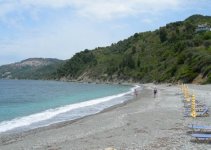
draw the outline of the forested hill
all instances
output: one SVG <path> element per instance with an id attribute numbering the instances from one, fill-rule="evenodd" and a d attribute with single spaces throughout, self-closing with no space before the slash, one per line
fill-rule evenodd
<path id="1" fill-rule="evenodd" d="M 11 64 L 0 66 L 0 78 L 7 79 L 49 79 L 53 78 L 54 74 L 52 73 L 56 72 L 56 71 L 64 61 L 56 59 L 48 58 L 28 58 L 30 59 L 23 60 L 23 61 Z"/>
<path id="2" fill-rule="evenodd" d="M 85 50 L 79 53 L 77 53 L 60 68 L 57 70 L 57 74 L 55 78 L 59 79 L 63 78 L 71 80 L 98 81 L 127 81 L 150 82 L 156 81 L 159 82 L 174 82 L 178 81 L 204 83 L 211 83 L 211 31 L 209 31 L 211 26 L 211 16 L 193 15 L 185 20 L 167 24 L 165 27 L 161 27 L 153 32 L 136 33 L 132 36 L 124 40 L 107 47 L 99 47 L 93 50 Z M 197 31 L 197 30 L 205 27 L 207 31 Z"/>

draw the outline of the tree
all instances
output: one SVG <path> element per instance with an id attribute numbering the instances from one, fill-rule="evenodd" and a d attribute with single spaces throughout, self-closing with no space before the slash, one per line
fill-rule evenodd
<path id="1" fill-rule="evenodd" d="M 205 48 L 208 49 L 210 47 L 211 43 L 209 41 L 205 41 L 204 44 Z"/>
<path id="2" fill-rule="evenodd" d="M 133 59 L 131 54 L 127 55 L 125 55 L 122 62 L 121 66 L 123 67 L 127 67 L 131 69 L 135 68 L 135 63 Z"/>
<path id="3" fill-rule="evenodd" d="M 195 29 L 195 26 L 189 22 L 186 22 L 185 25 L 185 31 L 189 33 L 193 33 Z"/>
<path id="4" fill-rule="evenodd" d="M 135 33 L 134 36 L 134 38 L 138 38 L 139 34 L 137 33 Z"/>
<path id="5" fill-rule="evenodd" d="M 132 48 L 132 54 L 135 54 L 136 52 L 136 47 L 134 45 Z"/>
<path id="6" fill-rule="evenodd" d="M 140 67 L 141 61 L 140 63 L 140 58 L 138 58 L 137 62 L 137 66 Z"/>
<path id="7" fill-rule="evenodd" d="M 167 33 L 165 29 L 164 28 L 160 28 L 160 30 L 159 34 L 160 40 L 162 43 L 166 41 L 167 39 Z"/>

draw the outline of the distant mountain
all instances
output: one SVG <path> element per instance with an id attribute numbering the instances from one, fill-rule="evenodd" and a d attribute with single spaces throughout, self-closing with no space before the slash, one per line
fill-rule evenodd
<path id="1" fill-rule="evenodd" d="M 113 81 L 118 82 L 125 81 L 148 82 L 175 82 L 180 81 L 184 82 L 205 83 L 211 83 L 211 29 L 210 31 L 211 23 L 211 16 L 193 15 L 185 20 L 167 24 L 167 25 L 152 32 L 137 33 L 127 39 L 124 40 L 107 47 L 99 47 L 93 50 L 85 50 L 76 54 L 57 70 L 56 76 L 53 77 L 56 79 L 62 79 L 82 81 Z"/>
<path id="2" fill-rule="evenodd" d="M 28 58 L 30 59 L 23 60 L 23 61 L 11 64 L 0 66 L 0 78 L 13 79 L 51 79 L 53 74 L 64 61 L 56 59 L 48 58 Z"/>

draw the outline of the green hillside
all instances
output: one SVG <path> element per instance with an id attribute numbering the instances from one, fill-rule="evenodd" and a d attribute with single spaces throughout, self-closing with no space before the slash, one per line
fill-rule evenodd
<path id="1" fill-rule="evenodd" d="M 53 78 L 54 74 L 53 73 L 60 67 L 63 62 L 62 60 L 46 58 L 47 59 L 39 58 L 29 58 L 31 59 L 24 60 L 20 62 L 7 65 L 0 66 L 0 78 L 13 79 L 49 79 Z"/>
<path id="2" fill-rule="evenodd" d="M 209 16 L 194 15 L 181 22 L 168 23 L 166 26 L 152 32 L 137 33 L 127 39 L 124 40 L 107 47 L 99 47 L 93 50 L 85 50 L 79 53 L 77 53 L 62 66 L 57 71 L 54 78 L 57 79 L 65 78 L 70 80 L 113 81 L 127 81 L 150 82 L 156 81 L 159 82 L 174 82 L 179 81 L 188 82 L 211 83 L 211 31 L 205 31 L 197 32 L 195 31 L 198 25 L 205 24 L 211 28 L 211 17 Z"/>

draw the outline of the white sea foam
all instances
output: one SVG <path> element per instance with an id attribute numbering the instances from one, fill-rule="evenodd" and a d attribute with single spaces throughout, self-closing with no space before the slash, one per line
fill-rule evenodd
<path id="1" fill-rule="evenodd" d="M 10 121 L 5 121 L 0 123 L 0 133 L 3 132 L 4 132 L 18 128 L 31 125 L 31 124 L 50 119 L 58 115 L 63 113 L 68 112 L 75 109 L 86 107 L 95 105 L 112 100 L 113 99 L 117 98 L 133 93 L 134 90 L 140 87 L 140 86 L 137 85 L 132 88 L 131 88 L 129 92 L 119 94 L 96 99 L 78 103 L 64 106 L 65 107 L 54 108 L 56 109 L 51 109 L 38 113 L 23 117 L 14 119 Z"/>

